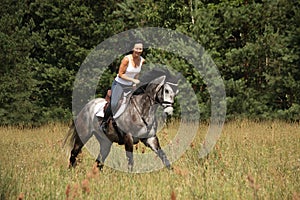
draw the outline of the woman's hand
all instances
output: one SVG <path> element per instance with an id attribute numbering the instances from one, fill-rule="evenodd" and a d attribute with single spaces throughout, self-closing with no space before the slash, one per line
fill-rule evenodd
<path id="1" fill-rule="evenodd" d="M 136 79 L 132 79 L 131 81 L 136 85 L 140 83 L 140 80 Z"/>

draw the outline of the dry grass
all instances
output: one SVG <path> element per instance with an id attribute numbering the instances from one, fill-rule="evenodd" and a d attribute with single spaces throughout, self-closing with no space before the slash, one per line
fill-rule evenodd
<path id="1" fill-rule="evenodd" d="M 81 156 L 81 161 L 75 170 L 67 170 L 68 163 L 64 153 L 61 149 L 61 143 L 68 126 L 61 124 L 52 124 L 36 129 L 22 129 L 14 127 L 0 127 L 0 195 L 0 199 L 118 199 L 228 199 L 300 199 L 300 131 L 298 123 L 293 124 L 276 121 L 260 123 L 245 120 L 243 121 L 228 122 L 224 127 L 222 135 L 214 149 L 208 157 L 199 160 L 198 152 L 207 129 L 207 125 L 202 124 L 196 137 L 191 146 L 183 156 L 173 164 L 175 170 L 171 171 L 164 169 L 155 172 L 140 174 L 133 174 L 121 172 L 105 167 L 103 172 L 99 172 L 94 165 L 94 160 L 85 149 Z M 163 144 L 167 144 L 172 139 L 171 135 L 178 125 L 174 124 L 159 134 Z M 146 149 L 140 144 L 134 151 L 141 153 Z"/>

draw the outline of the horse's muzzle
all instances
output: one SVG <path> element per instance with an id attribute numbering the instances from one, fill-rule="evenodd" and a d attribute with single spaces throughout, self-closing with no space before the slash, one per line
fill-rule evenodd
<path id="1" fill-rule="evenodd" d="M 164 107 L 164 113 L 168 115 L 168 116 L 173 115 L 173 107 L 171 106 L 168 106 Z"/>

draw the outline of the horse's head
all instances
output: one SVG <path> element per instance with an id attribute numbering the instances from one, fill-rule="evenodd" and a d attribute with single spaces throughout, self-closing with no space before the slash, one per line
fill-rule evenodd
<path id="1" fill-rule="evenodd" d="M 168 115 L 172 115 L 173 113 L 173 107 L 175 99 L 176 94 L 177 96 L 178 90 L 178 78 L 171 78 L 164 75 L 163 75 L 151 81 L 148 85 L 147 89 L 152 96 L 156 103 L 160 104 L 164 109 L 164 113 Z"/>

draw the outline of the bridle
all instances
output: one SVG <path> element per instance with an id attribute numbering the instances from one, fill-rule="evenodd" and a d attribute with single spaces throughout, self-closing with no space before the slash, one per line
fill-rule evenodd
<path id="1" fill-rule="evenodd" d="M 174 102 L 166 101 L 164 98 L 164 90 L 165 84 L 167 84 L 176 86 L 178 85 L 170 82 L 167 82 L 162 86 L 161 87 L 157 93 L 155 97 L 155 103 L 160 104 L 164 109 L 168 107 L 173 107 Z M 162 96 L 163 101 L 160 101 L 159 98 L 158 94 L 160 93 L 161 98 Z"/>
<path id="2" fill-rule="evenodd" d="M 165 84 L 161 86 L 159 90 L 156 94 L 155 97 L 153 97 L 148 94 L 147 95 L 147 96 L 150 100 L 151 104 L 149 105 L 152 106 L 156 104 L 158 104 L 160 105 L 165 109 L 169 107 L 173 107 L 174 102 L 166 101 L 163 98 L 163 101 L 160 101 L 159 97 L 159 93 L 162 98 L 164 95 L 164 85 L 169 82 L 166 82 Z M 150 128 L 149 126 L 142 114 L 142 113 L 137 105 L 136 101 L 133 97 L 132 100 L 134 106 L 137 111 L 137 112 L 144 123 L 146 126 L 148 131 L 149 130 L 150 130 L 153 124 L 150 125 Z M 143 89 L 144 91 L 146 90 L 144 89 Z"/>

